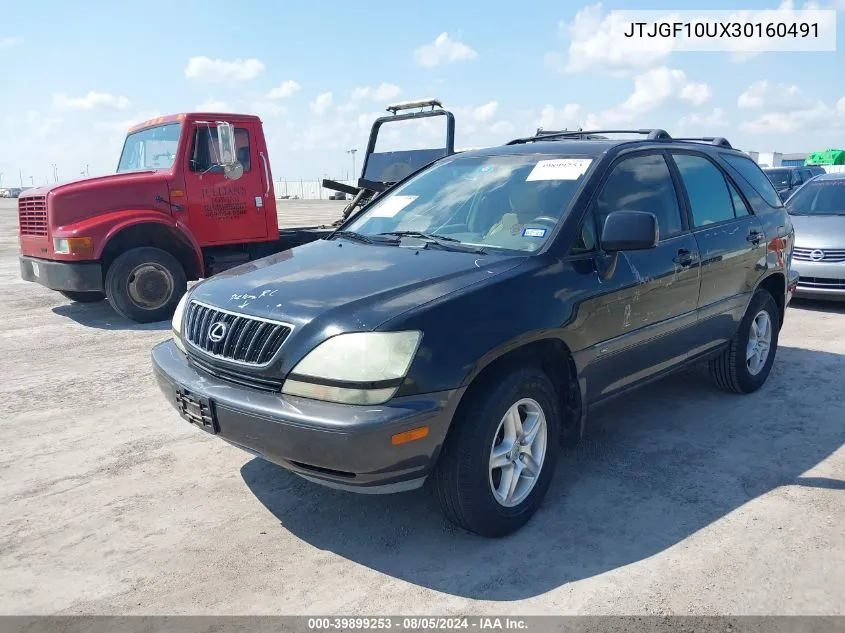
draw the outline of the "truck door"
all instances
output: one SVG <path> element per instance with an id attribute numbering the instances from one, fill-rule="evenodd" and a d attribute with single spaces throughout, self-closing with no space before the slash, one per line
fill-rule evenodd
<path id="1" fill-rule="evenodd" d="M 230 180 L 225 177 L 222 168 L 216 165 L 216 159 L 220 157 L 215 126 L 197 123 L 193 132 L 193 137 L 187 148 L 188 153 L 185 171 L 188 222 L 192 231 L 201 245 L 235 243 L 252 240 L 267 239 L 267 228 L 263 178 L 256 146 L 253 123 L 235 124 L 235 137 L 238 159 L 243 167 L 243 174 L 239 179 Z"/>

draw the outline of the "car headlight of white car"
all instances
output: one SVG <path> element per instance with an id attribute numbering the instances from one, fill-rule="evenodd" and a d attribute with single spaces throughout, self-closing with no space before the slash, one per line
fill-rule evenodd
<path id="1" fill-rule="evenodd" d="M 285 394 L 348 404 L 372 405 L 386 402 L 395 394 L 410 367 L 419 345 L 422 335 L 420 331 L 402 331 L 398 332 L 360 332 L 340 334 L 325 340 L 305 356 L 294 368 L 284 383 L 281 391 Z"/>
<path id="2" fill-rule="evenodd" d="M 181 338 L 183 316 L 188 297 L 187 291 L 182 297 L 176 307 L 172 319 L 172 331 L 175 345 L 184 353 L 187 353 Z"/>

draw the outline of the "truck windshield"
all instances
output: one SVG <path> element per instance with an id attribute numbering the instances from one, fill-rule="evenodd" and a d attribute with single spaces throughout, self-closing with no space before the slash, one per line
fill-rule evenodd
<path id="1" fill-rule="evenodd" d="M 131 133 L 127 136 L 117 169 L 117 173 L 142 170 L 157 169 L 169 169 L 174 163 L 181 131 L 182 124 L 178 122 L 170 124 L 147 128 Z"/>
<path id="2" fill-rule="evenodd" d="M 472 246 L 522 252 L 533 252 L 541 248 L 569 206 L 592 161 L 588 157 L 520 154 L 516 155 L 476 156 L 457 155 L 443 160 L 413 177 L 392 191 L 380 197 L 344 229 L 369 236 L 404 231 L 419 232 L 453 239 Z"/>

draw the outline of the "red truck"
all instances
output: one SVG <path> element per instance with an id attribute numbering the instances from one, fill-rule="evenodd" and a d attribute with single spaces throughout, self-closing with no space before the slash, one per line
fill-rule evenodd
<path id="1" fill-rule="evenodd" d="M 249 114 L 187 113 L 165 116 L 141 123 L 129 129 L 115 174 L 25 191 L 18 200 L 21 278 L 57 291 L 77 303 L 108 300 L 117 312 L 134 322 L 145 323 L 169 319 L 190 281 L 208 277 L 229 268 L 318 239 L 336 230 L 336 226 L 313 226 L 280 230 L 271 168 L 261 119 Z M 357 188 L 324 179 L 324 186 L 353 195 L 342 219 L 396 182 L 435 159 L 454 151 L 454 116 L 435 99 L 389 105 L 391 114 L 374 121 Z M 446 144 L 441 148 L 378 153 L 374 150 L 382 123 L 444 115 L 447 122 Z"/>

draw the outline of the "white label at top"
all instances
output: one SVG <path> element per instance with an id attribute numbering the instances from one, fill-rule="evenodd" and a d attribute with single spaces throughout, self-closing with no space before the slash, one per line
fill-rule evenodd
<path id="1" fill-rule="evenodd" d="M 560 180 L 576 180 L 585 173 L 593 159 L 553 159 L 551 160 L 542 160 L 537 163 L 525 181 Z"/>

